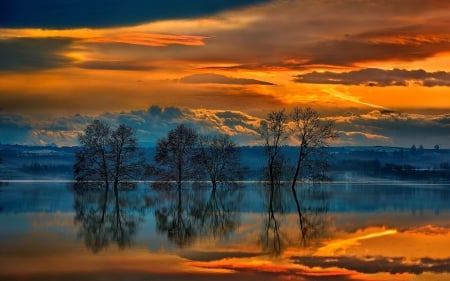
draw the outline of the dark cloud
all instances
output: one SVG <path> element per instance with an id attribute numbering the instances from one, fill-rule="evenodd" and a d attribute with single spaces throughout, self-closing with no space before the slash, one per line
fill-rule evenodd
<path id="1" fill-rule="evenodd" d="M 31 71 L 55 68 L 63 66 L 71 62 L 71 60 L 60 53 L 69 47 L 73 40 L 72 39 L 58 38 L 47 38 L 43 39 L 27 38 L 14 38 L 12 39 L 4 39 L 0 40 L 0 71 Z"/>
<path id="2" fill-rule="evenodd" d="M 411 84 L 429 87 L 436 86 L 450 86 L 450 72 L 439 71 L 437 72 L 427 72 L 424 70 L 412 70 L 398 69 L 386 70 L 374 68 L 366 68 L 368 69 L 357 70 L 346 72 L 332 72 L 328 71 L 324 72 L 313 72 L 297 75 L 294 81 L 301 83 L 326 84 L 360 85 L 371 86 L 378 86 L 382 87 L 387 86 L 406 86 Z"/>
<path id="3" fill-rule="evenodd" d="M 212 261 L 219 260 L 227 258 L 249 258 L 258 256 L 262 255 L 260 253 L 248 252 L 239 252 L 241 251 L 235 252 L 226 251 L 224 252 L 215 252 L 193 251 L 185 251 L 180 254 L 180 257 L 188 259 L 192 261 Z"/>
<path id="4" fill-rule="evenodd" d="M 0 6 L 0 26 L 5 27 L 21 28 L 25 27 L 54 28 L 95 27 L 120 26 L 130 25 L 157 20 L 180 18 L 190 18 L 208 15 L 222 11 L 260 3 L 269 2 L 266 0 L 235 0 L 223 1 L 211 0 L 197 1 L 175 0 L 154 0 L 150 1 L 142 0 L 130 0 L 126 1 L 112 0 L 98 0 L 94 1 L 86 0 L 69 1 L 51 0 L 43 0 L 39 1 L 29 0 L 2 0 Z"/>
<path id="5" fill-rule="evenodd" d="M 32 127 L 29 120 L 21 116 L 16 115 L 0 114 L 0 133 L 0 143 L 25 143 L 28 137 L 32 130 Z"/>
<path id="6" fill-rule="evenodd" d="M 349 145 L 369 144 L 372 145 L 388 145 L 408 147 L 414 144 L 423 144 L 426 148 L 430 148 L 437 144 L 443 147 L 450 142 L 450 122 L 448 122 L 449 116 L 445 115 L 434 115 L 412 114 L 397 112 L 376 110 L 365 114 L 351 114 L 347 116 L 341 116 L 331 117 L 336 123 L 336 129 L 341 132 L 341 138 L 337 140 Z"/>
<path id="7" fill-rule="evenodd" d="M 301 58 L 307 59 L 306 65 L 312 65 L 316 64 L 340 66 L 352 66 L 357 63 L 361 62 L 382 61 L 396 60 L 403 61 L 412 61 L 424 59 L 435 55 L 441 52 L 450 50 L 450 41 L 444 41 L 439 42 L 427 41 L 418 43 L 412 42 L 394 42 L 389 39 L 377 39 L 380 41 L 374 41 L 351 38 L 347 38 L 340 40 L 334 40 L 319 42 L 307 46 L 297 55 Z M 415 35 L 420 37 L 420 34 Z"/>
<path id="8" fill-rule="evenodd" d="M 4 113 L 0 115 L 0 131 L 8 133 L 0 135 L 0 142 L 7 143 L 19 143 L 38 144 L 55 143 L 59 145 L 77 145 L 77 134 L 95 119 L 100 119 L 114 126 L 125 124 L 136 129 L 138 133 L 138 139 L 144 145 L 153 145 L 160 139 L 166 136 L 167 132 L 180 124 L 184 124 L 203 134 L 225 133 L 231 135 L 234 141 L 241 145 L 251 145 L 258 144 L 257 129 L 260 119 L 239 111 L 196 109 L 153 106 L 146 110 L 140 110 L 111 113 L 106 113 L 96 116 L 88 116 L 79 114 L 51 119 L 35 119 Z M 446 149 L 450 141 L 450 117 L 446 115 L 427 115 L 400 113 L 388 111 L 374 111 L 364 114 L 351 114 L 343 116 L 326 117 L 329 120 L 333 120 L 340 136 L 335 145 L 356 145 L 360 146 L 377 145 L 384 145 L 410 147 L 414 144 L 418 145 L 422 144 L 426 148 L 431 148 L 437 144 Z"/>
<path id="9" fill-rule="evenodd" d="M 253 84 L 258 85 L 275 85 L 269 82 L 253 79 L 237 78 L 211 73 L 204 73 L 202 74 L 195 74 L 181 78 L 182 79 L 178 80 L 184 83 L 201 84 L 205 83 L 220 84 L 228 84 L 245 85 L 249 85 Z"/>
<path id="10" fill-rule="evenodd" d="M 382 257 L 367 257 L 363 259 L 355 257 L 335 257 L 319 256 L 317 257 L 294 257 L 293 259 L 296 263 L 312 267 L 320 267 L 324 268 L 331 267 L 337 267 L 369 274 L 385 272 L 393 274 L 406 273 L 416 274 L 421 274 L 425 272 L 440 273 L 446 273 L 450 272 L 450 259 L 442 259 L 422 258 L 417 260 L 417 263 L 408 263 L 405 258 L 396 257 L 392 258 Z"/>
<path id="11" fill-rule="evenodd" d="M 143 63 L 140 61 L 107 61 L 93 60 L 89 60 L 91 61 L 86 61 L 75 65 L 79 67 L 86 69 L 109 70 L 115 70 L 136 71 L 150 71 L 158 69 L 157 67 Z"/>

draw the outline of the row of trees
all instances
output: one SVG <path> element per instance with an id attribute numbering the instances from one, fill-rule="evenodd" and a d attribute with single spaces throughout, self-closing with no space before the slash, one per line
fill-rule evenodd
<path id="1" fill-rule="evenodd" d="M 102 183 L 108 189 L 112 184 L 116 191 L 119 184 L 141 179 L 143 175 L 154 176 L 161 181 L 176 181 L 179 187 L 183 181 L 195 179 L 203 181 L 206 177 L 215 188 L 218 182 L 226 182 L 240 178 L 240 158 L 235 144 L 228 135 L 222 135 L 204 136 L 200 135 L 194 130 L 183 125 L 178 126 L 169 132 L 167 138 L 159 140 L 154 158 L 154 165 L 146 165 L 144 154 L 138 147 L 135 130 L 123 124 L 116 129 L 112 129 L 109 125 L 97 120 L 87 126 L 83 133 L 78 136 L 82 148 L 76 153 L 76 162 L 74 166 L 75 178 L 77 182 L 90 182 L 95 184 Z"/>
<path id="2" fill-rule="evenodd" d="M 120 241 L 119 245 L 128 243 L 126 232 L 123 224 L 127 219 L 120 207 L 120 198 L 118 188 L 120 184 L 130 185 L 133 180 L 140 179 L 144 173 L 156 177 L 159 181 L 153 183 L 153 188 L 177 199 L 155 212 L 159 230 L 167 232 L 171 239 L 181 246 L 191 240 L 194 232 L 192 227 L 184 228 L 192 219 L 184 218 L 188 192 L 181 189 L 183 182 L 191 180 L 208 180 L 213 186 L 211 197 L 214 199 L 217 183 L 232 183 L 240 178 L 240 156 L 235 143 L 226 135 L 202 136 L 193 129 L 180 125 L 168 132 L 168 137 L 158 140 L 153 165 L 145 164 L 144 154 L 138 149 L 135 130 L 125 125 L 121 125 L 115 129 L 99 121 L 89 125 L 79 137 L 81 148 L 76 154 L 75 177 L 82 187 L 91 182 L 99 186 L 105 186 L 104 193 L 100 198 L 100 220 L 103 226 L 107 222 L 114 231 L 114 238 L 103 237 L 93 243 L 100 248 L 111 239 Z M 332 123 L 322 122 L 318 113 L 309 108 L 305 109 L 296 108 L 289 114 L 284 110 L 271 112 L 260 124 L 258 132 L 264 143 L 267 162 L 264 174 L 264 183 L 267 196 L 267 215 L 266 230 L 261 240 L 273 241 L 273 250 L 278 253 L 281 248 L 280 229 L 276 215 L 280 210 L 280 194 L 286 194 L 281 187 L 288 185 L 291 187 L 291 194 L 297 210 L 301 234 L 304 241 L 314 233 L 316 217 L 308 214 L 309 208 L 305 208 L 304 196 L 297 197 L 296 185 L 299 180 L 308 179 L 314 181 L 324 179 L 326 162 L 324 149 L 329 141 L 337 136 Z M 287 143 L 297 142 L 298 148 L 297 156 L 288 158 L 280 152 Z M 194 204 L 189 213 L 195 212 L 200 220 L 194 220 L 204 223 L 206 219 L 205 212 L 196 210 Z M 114 215 L 107 217 L 107 213 L 109 198 L 114 198 L 115 203 L 111 208 Z M 214 224 L 233 226 L 226 221 L 222 221 L 215 218 Z M 159 189 L 160 186 L 168 187 L 177 185 L 176 194 L 172 188 Z M 114 197 L 109 195 L 110 184 L 114 186 Z M 207 209 L 218 208 L 214 200 Z M 321 213 L 326 213 L 327 207 L 321 207 Z M 83 217 L 84 210 L 79 217 Z M 174 201 L 176 206 L 172 207 Z"/>
<path id="3" fill-rule="evenodd" d="M 179 125 L 174 129 L 169 132 L 167 137 L 158 141 L 155 157 L 155 166 L 150 167 L 148 171 L 150 175 L 155 175 L 160 181 L 175 181 L 180 188 L 183 181 L 195 179 L 200 180 L 207 178 L 215 189 L 218 182 L 229 182 L 240 178 L 240 159 L 236 144 L 232 141 L 228 135 L 220 134 L 219 135 L 207 136 L 198 135 L 196 131 L 183 125 Z"/>
<path id="4" fill-rule="evenodd" d="M 81 145 L 81 149 L 76 154 L 76 162 L 74 166 L 74 171 L 76 182 L 83 182 L 104 183 L 107 191 L 112 183 L 115 191 L 119 184 L 140 178 L 143 172 L 145 165 L 145 161 L 144 154 L 138 148 L 134 129 L 122 124 L 116 130 L 101 121 L 97 120 L 86 127 L 83 134 L 79 134 L 79 141 Z"/>
<path id="5" fill-rule="evenodd" d="M 158 141 L 153 165 L 146 165 L 143 152 L 138 149 L 135 130 L 123 124 L 114 129 L 102 122 L 97 120 L 90 124 L 79 137 L 81 148 L 76 155 L 76 163 L 74 167 L 75 176 L 77 181 L 103 182 L 107 190 L 111 184 L 116 190 L 120 183 L 143 178 L 143 174 L 154 176 L 161 181 L 175 181 L 180 188 L 182 182 L 188 180 L 209 180 L 215 188 L 219 182 L 227 182 L 241 178 L 240 157 L 236 145 L 228 135 L 221 134 L 210 136 L 199 135 L 194 129 L 181 125 L 168 132 L 167 137 Z M 289 180 L 293 191 L 299 179 L 323 180 L 326 165 L 323 148 L 327 145 L 328 141 L 337 137 L 332 123 L 321 121 L 318 113 L 309 108 L 304 109 L 296 108 L 289 114 L 283 110 L 270 112 L 265 120 L 261 121 L 258 132 L 264 144 L 267 160 L 267 167 L 266 171 L 267 179 L 272 185 L 278 182 Z M 298 154 L 291 165 L 280 151 L 282 146 L 286 145 L 288 140 L 298 143 Z"/>

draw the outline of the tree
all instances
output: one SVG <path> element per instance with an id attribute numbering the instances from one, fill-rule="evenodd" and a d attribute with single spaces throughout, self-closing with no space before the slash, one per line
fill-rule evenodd
<path id="1" fill-rule="evenodd" d="M 332 122 L 322 122 L 318 113 L 310 108 L 303 109 L 298 107 L 293 109 L 292 117 L 294 125 L 293 131 L 293 135 L 298 142 L 298 152 L 296 165 L 291 186 L 294 192 L 294 189 L 299 177 L 315 179 L 322 179 L 324 175 L 324 171 L 326 166 L 326 162 L 324 158 L 324 148 L 328 145 L 328 141 L 335 139 L 337 135 Z"/>
<path id="2" fill-rule="evenodd" d="M 127 181 L 139 178 L 141 175 L 145 160 L 143 155 L 137 146 L 137 140 L 135 136 L 135 130 L 125 125 L 120 125 L 117 129 L 113 130 L 106 124 L 97 120 L 88 125 L 83 133 L 79 135 L 79 141 L 81 145 L 81 149 L 76 154 L 76 162 L 74 166 L 74 172 L 76 180 L 80 182 L 88 181 L 101 182 L 105 184 L 107 190 L 112 181 L 116 192 L 118 185 Z"/>
<path id="3" fill-rule="evenodd" d="M 139 178 L 142 174 L 145 160 L 142 152 L 138 150 L 137 139 L 135 136 L 135 130 L 124 125 L 120 125 L 117 129 L 112 132 L 109 144 L 111 148 L 112 166 L 112 174 L 114 182 L 114 186 L 117 186 L 120 181 L 131 180 Z"/>
<path id="4" fill-rule="evenodd" d="M 302 109 L 298 107 L 294 109 L 292 116 L 294 123 L 293 134 L 299 143 L 299 147 L 296 166 L 291 185 L 291 188 L 296 205 L 299 218 L 299 222 L 303 237 L 307 236 L 305 230 L 306 230 L 304 216 L 297 195 L 295 187 L 299 177 L 305 178 L 310 176 L 314 179 L 325 177 L 323 174 L 327 163 L 323 157 L 323 153 L 328 141 L 338 137 L 334 129 L 334 124 L 330 122 L 325 123 L 321 122 L 319 114 L 310 108 Z"/>
<path id="5" fill-rule="evenodd" d="M 286 160 L 280 152 L 280 146 L 290 137 L 298 142 L 298 153 L 291 181 L 291 185 L 292 195 L 296 204 L 302 236 L 306 236 L 304 216 L 299 201 L 295 187 L 299 179 L 323 179 L 326 163 L 324 156 L 328 141 L 337 137 L 333 124 L 330 122 L 322 122 L 318 113 L 310 108 L 294 108 L 289 121 L 289 116 L 282 110 L 269 113 L 267 119 L 261 122 L 259 133 L 264 142 L 265 149 L 268 161 L 268 171 L 270 183 L 269 204 L 269 215 L 272 207 L 274 197 L 278 191 L 274 188 L 281 186 L 282 182 L 283 173 L 290 170 L 286 164 Z M 273 218 L 268 222 L 276 222 Z"/>
<path id="6" fill-rule="evenodd" d="M 276 177 L 275 173 L 276 167 L 280 162 L 280 148 L 283 143 L 288 137 L 288 117 L 283 109 L 278 111 L 274 111 L 269 113 L 266 120 L 264 120 L 260 123 L 260 127 L 258 128 L 258 132 L 263 140 L 268 163 L 267 164 L 268 173 L 269 179 L 273 187 Z"/>
<path id="7" fill-rule="evenodd" d="M 96 119 L 93 123 L 87 126 L 83 133 L 78 135 L 78 138 L 81 145 L 81 150 L 76 153 L 76 163 L 74 166 L 75 177 L 77 181 L 101 181 L 105 183 L 107 190 L 109 187 L 109 179 L 110 179 L 108 163 L 108 146 L 110 142 L 110 136 L 111 128 L 106 124 Z"/>
<path id="8" fill-rule="evenodd" d="M 235 144 L 228 135 L 220 134 L 221 135 L 209 136 L 201 136 L 199 139 L 199 148 L 198 163 L 202 169 L 204 169 L 212 184 L 213 188 L 216 188 L 218 182 L 231 182 L 239 178 L 240 174 L 239 154 Z"/>
<path id="9" fill-rule="evenodd" d="M 159 167 L 158 172 L 161 179 L 166 180 L 175 180 L 179 188 L 181 188 L 182 181 L 192 176 L 195 171 L 193 171 L 194 164 L 195 148 L 197 143 L 198 135 L 194 130 L 183 125 L 179 125 L 174 129 L 169 132 L 167 138 L 158 141 L 156 152 L 154 159 L 156 163 Z"/>

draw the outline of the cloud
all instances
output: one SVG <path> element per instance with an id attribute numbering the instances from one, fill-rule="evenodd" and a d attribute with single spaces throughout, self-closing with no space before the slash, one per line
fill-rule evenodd
<path id="1" fill-rule="evenodd" d="M 210 65 L 211 69 L 217 68 L 230 70 L 245 69 L 297 69 L 313 67 L 348 67 L 363 63 L 383 61 L 414 61 L 432 57 L 450 50 L 450 39 L 448 35 L 448 22 L 445 18 L 450 11 L 448 3 L 415 1 L 406 7 L 402 1 L 394 1 L 388 4 L 384 1 L 321 1 L 275 1 L 265 6 L 246 10 L 236 17 L 252 16 L 257 19 L 249 23 L 243 29 L 219 31 L 206 41 L 212 47 L 201 52 L 213 61 L 222 62 L 232 54 L 236 58 L 226 60 L 234 63 L 226 66 Z M 228 51 L 221 54 L 217 53 L 217 46 L 224 46 Z"/>
<path id="2" fill-rule="evenodd" d="M 61 54 L 62 51 L 67 49 L 73 41 L 72 39 L 64 38 L 48 38 L 44 39 L 28 38 L 15 38 L 11 39 L 0 39 L 0 71 L 32 71 L 48 69 L 64 66 L 71 62 L 71 59 Z"/>
<path id="3" fill-rule="evenodd" d="M 257 131 L 261 118 L 240 111 L 234 110 L 206 109 L 193 109 L 177 107 L 165 107 L 153 106 L 148 109 L 129 111 L 104 113 L 94 116 L 76 114 L 52 119 L 25 117 L 17 115 L 9 115 L 5 113 L 0 116 L 0 128 L 2 132 L 9 132 L 0 136 L 0 142 L 7 143 L 47 144 L 55 143 L 59 145 L 77 145 L 77 133 L 82 132 L 87 125 L 97 118 L 114 126 L 125 124 L 136 129 L 139 141 L 144 145 L 155 145 L 158 139 L 166 137 L 168 131 L 183 123 L 203 134 L 211 134 L 224 133 L 229 135 L 240 145 L 260 145 Z M 355 145 L 359 146 L 384 145 L 408 147 L 421 144 L 426 148 L 431 148 L 437 144 L 444 148 L 450 141 L 450 116 L 437 114 L 433 115 L 412 114 L 375 110 L 364 114 L 353 114 L 324 117 L 325 120 L 334 121 L 336 129 L 340 136 L 333 145 Z"/>
<path id="4" fill-rule="evenodd" d="M 224 10 L 233 9 L 245 6 L 268 2 L 261 0 L 242 0 L 220 1 L 213 0 L 197 1 L 171 0 L 142 1 L 142 0 L 117 1 L 103 0 L 92 1 L 84 0 L 73 1 L 45 0 L 40 1 L 18 0 L 2 0 L 0 6 L 0 26 L 17 28 L 26 27 L 55 28 L 92 27 L 120 26 L 137 24 L 144 22 L 167 19 L 178 18 L 191 18 L 213 14 Z"/>
<path id="5" fill-rule="evenodd" d="M 350 114 L 342 116 L 335 116 L 325 118 L 335 122 L 336 129 L 341 132 L 342 140 L 343 144 L 356 145 L 359 143 L 374 145 L 390 145 L 408 147 L 414 144 L 423 144 L 426 148 L 430 148 L 437 144 L 441 146 L 445 146 L 445 144 L 450 142 L 450 124 L 448 122 L 450 116 L 439 114 L 417 114 L 397 112 L 385 110 L 374 110 L 364 114 Z"/>
<path id="6" fill-rule="evenodd" d="M 101 37 L 96 37 L 86 40 L 86 42 L 101 43 L 116 43 L 136 45 L 155 47 L 161 47 L 171 45 L 201 46 L 203 46 L 205 37 L 201 36 L 178 35 L 170 34 L 155 34 L 140 32 L 132 32 L 134 33 L 117 34 L 117 35 Z"/>
<path id="7" fill-rule="evenodd" d="M 438 86 L 450 86 L 450 72 L 439 71 L 435 72 L 429 72 L 420 69 L 416 70 L 394 69 L 390 70 L 386 70 L 374 68 L 367 68 L 365 69 L 357 70 L 346 72 L 332 72 L 328 71 L 324 72 L 313 72 L 297 75 L 294 81 L 301 83 L 324 84 L 362 85 L 383 87 L 388 86 L 399 86 L 418 85 L 427 87 Z"/>
<path id="8" fill-rule="evenodd" d="M 0 114 L 0 131 L 2 132 L 0 135 L 0 143 L 23 143 L 24 140 L 27 139 L 32 130 L 32 126 L 29 120 L 22 116 L 16 115 Z"/>
<path id="9" fill-rule="evenodd" d="M 203 73 L 201 74 L 195 74 L 181 78 L 182 79 L 178 80 L 184 83 L 201 84 L 207 83 L 216 84 L 226 84 L 249 85 L 275 85 L 269 82 L 253 79 L 237 78 L 211 73 Z"/>
<path id="10" fill-rule="evenodd" d="M 394 144 L 390 137 L 382 135 L 368 133 L 364 132 L 356 131 L 338 131 L 339 138 L 336 140 L 336 144 L 343 145 L 354 145 L 363 144 L 369 146 L 384 145 L 388 146 Z"/>
<path id="11" fill-rule="evenodd" d="M 95 60 L 89 60 L 74 64 L 78 67 L 86 69 L 110 70 L 138 71 L 154 71 L 160 68 L 144 61 L 113 61 L 107 60 L 109 61 Z"/>
<path id="12" fill-rule="evenodd" d="M 387 258 L 389 257 L 368 257 L 364 258 L 337 256 L 315 256 L 308 257 L 304 256 L 302 257 L 295 257 L 291 258 L 297 263 L 310 267 L 316 267 L 329 268 L 334 267 L 343 268 L 349 270 L 354 270 L 363 273 L 372 274 L 385 272 L 393 274 L 406 273 L 416 274 L 421 274 L 425 272 L 440 273 L 446 273 L 450 272 L 450 259 L 443 259 L 423 258 L 419 259 L 412 263 L 408 262 L 405 258 L 399 257 Z"/>
<path id="13" fill-rule="evenodd" d="M 215 252 L 197 251 L 185 251 L 181 253 L 180 257 L 188 259 L 191 261 L 211 261 L 224 259 L 229 258 L 247 258 L 256 257 L 261 255 L 261 253 L 257 252 L 232 251 L 219 251 Z"/>
<path id="14" fill-rule="evenodd" d="M 84 116 L 79 114 L 47 120 L 27 118 L 16 115 L 0 114 L 0 129 L 8 134 L 0 135 L 0 143 L 14 143 L 38 145 L 56 144 L 61 145 L 78 145 L 77 136 L 83 131 L 85 127 L 96 119 L 102 120 L 114 127 L 120 124 L 125 124 L 136 129 L 139 141 L 145 146 L 154 145 L 160 139 L 166 137 L 168 131 L 180 124 L 184 124 L 202 134 L 210 134 L 225 133 L 231 135 L 235 141 L 241 144 L 254 142 L 259 119 L 238 111 L 213 110 L 199 109 L 193 110 L 185 108 L 169 107 L 163 108 L 154 105 L 150 109 L 113 113 L 106 113 L 96 116 Z"/>

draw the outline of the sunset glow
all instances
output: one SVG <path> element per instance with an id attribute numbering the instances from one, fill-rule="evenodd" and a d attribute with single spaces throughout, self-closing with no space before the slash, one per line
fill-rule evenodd
<path id="1" fill-rule="evenodd" d="M 187 9 L 177 13 L 166 9 L 167 5 L 155 3 L 153 8 L 161 9 L 159 14 L 148 6 L 131 5 L 119 17 L 112 6 L 109 18 L 97 18 L 101 4 L 90 6 L 91 13 L 80 12 L 86 6 L 73 4 L 62 9 L 60 16 L 48 3 L 41 7 L 40 15 L 30 15 L 30 10 L 40 8 L 34 4 L 27 9 L 26 1 L 4 3 L 9 15 L 0 21 L 0 48 L 2 55 L 0 66 L 0 93 L 1 127 L 13 126 L 30 127 L 31 131 L 23 132 L 19 138 L 2 136 L 1 142 L 44 143 L 48 140 L 30 137 L 37 129 L 54 130 L 50 120 L 81 114 L 89 118 L 97 118 L 107 112 L 122 113 L 148 109 L 152 106 L 177 107 L 183 110 L 231 110 L 261 118 L 270 110 L 300 106 L 311 106 L 327 117 L 338 119 L 347 114 L 365 114 L 373 110 L 390 111 L 400 114 L 420 114 L 423 120 L 429 119 L 430 114 L 446 120 L 450 104 L 448 89 L 450 85 L 450 34 L 448 30 L 450 8 L 445 1 L 415 1 L 406 5 L 401 1 L 347 1 L 327 2 L 305 1 L 254 1 L 198 8 L 197 12 Z M 408 142 L 392 134 L 381 121 L 362 128 L 351 124 L 340 128 L 346 137 L 355 132 L 362 136 L 379 135 L 379 140 L 347 138 L 342 143 L 363 145 L 372 144 L 409 146 L 417 141 L 429 146 L 436 144 L 447 147 L 450 139 L 446 122 L 426 125 L 433 133 L 430 141 L 410 138 Z M 404 131 L 424 124 L 398 124 Z M 185 81 L 193 75 L 199 75 L 195 83 Z M 245 130 L 251 133 L 255 129 L 247 123 Z M 145 142 L 152 142 L 156 138 L 148 136 Z M 242 133 L 238 138 L 245 139 L 248 134 Z M 59 139 L 51 139 L 55 143 L 63 144 Z M 151 10 L 146 16 L 141 9 Z M 19 118 L 24 121 L 10 121 Z M 74 130 L 68 126 L 65 131 Z"/>

